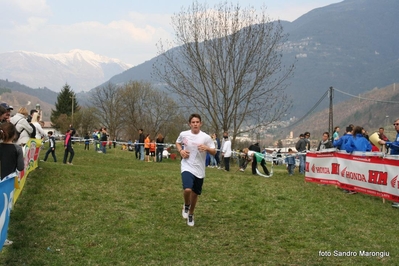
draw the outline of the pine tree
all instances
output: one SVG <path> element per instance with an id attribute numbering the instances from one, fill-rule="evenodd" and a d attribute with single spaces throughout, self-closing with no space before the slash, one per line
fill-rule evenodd
<path id="1" fill-rule="evenodd" d="M 76 97 L 75 93 L 71 90 L 70 86 L 66 83 L 60 92 L 57 97 L 57 101 L 55 104 L 55 110 L 52 109 L 51 114 L 50 121 L 51 119 L 52 124 L 57 130 L 61 130 L 63 133 L 73 121 L 73 114 L 79 110 L 79 106 Z M 60 119 L 61 115 L 63 119 Z M 66 115 L 67 119 L 64 119 Z"/>

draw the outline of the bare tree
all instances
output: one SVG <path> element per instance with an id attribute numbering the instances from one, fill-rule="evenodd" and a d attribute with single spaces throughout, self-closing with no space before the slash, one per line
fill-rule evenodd
<path id="1" fill-rule="evenodd" d="M 109 132 L 110 136 L 118 136 L 119 130 L 123 127 L 122 118 L 123 117 L 121 105 L 121 95 L 117 86 L 111 83 L 107 83 L 107 84 L 101 87 L 96 88 L 91 96 L 90 101 L 93 107 L 97 110 L 96 114 L 98 117 L 98 121 L 106 127 L 108 132 Z"/>
<path id="2" fill-rule="evenodd" d="M 194 2 L 191 6 L 172 17 L 172 25 L 175 31 L 175 40 L 166 47 L 160 42 L 158 48 L 160 56 L 154 66 L 154 72 L 162 82 L 166 83 L 168 89 L 180 96 L 182 105 L 189 106 L 209 119 L 215 132 L 229 131 L 233 138 L 233 144 L 238 133 L 252 132 L 271 123 L 280 119 L 292 104 L 285 93 L 286 82 L 293 72 L 294 64 L 284 68 L 281 62 L 282 58 L 282 45 L 286 37 L 279 21 L 271 22 L 265 12 L 264 7 L 259 14 L 252 8 L 243 9 L 238 5 L 223 3 L 216 5 L 214 9 L 208 9 L 207 5 Z M 169 49 L 175 46 L 179 48 Z"/>
<path id="3" fill-rule="evenodd" d="M 78 132 L 79 136 L 83 136 L 94 129 L 99 127 L 98 115 L 95 115 L 99 112 L 96 108 L 92 107 L 80 107 L 80 108 L 79 112 L 77 112 L 74 119 L 74 123 Z"/>
<path id="4" fill-rule="evenodd" d="M 132 81 L 124 85 L 120 92 L 121 96 L 121 104 L 123 107 L 123 123 L 127 125 L 126 127 L 129 136 L 136 134 L 136 133 L 139 128 L 143 128 L 145 132 L 150 134 L 154 137 L 157 133 L 161 133 L 165 136 L 176 127 L 175 121 L 179 121 L 179 113 L 176 112 L 176 102 L 163 92 L 158 91 L 153 88 L 151 84 L 146 82 Z"/>

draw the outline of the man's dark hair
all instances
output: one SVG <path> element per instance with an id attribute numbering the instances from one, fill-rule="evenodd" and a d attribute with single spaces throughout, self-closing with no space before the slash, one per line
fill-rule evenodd
<path id="1" fill-rule="evenodd" d="M 39 112 L 35 109 L 31 109 L 30 113 L 31 117 L 33 114 Z"/>
<path id="2" fill-rule="evenodd" d="M 351 126 L 347 126 L 349 127 L 346 127 L 346 132 L 352 132 L 353 128 Z"/>
<path id="3" fill-rule="evenodd" d="M 197 118 L 201 121 L 199 122 L 203 121 L 201 120 L 201 116 L 198 114 L 191 114 L 189 118 L 189 123 L 191 123 L 191 121 L 193 118 Z"/>
<path id="4" fill-rule="evenodd" d="M 323 135 L 326 134 L 328 138 L 330 136 L 329 132 L 324 132 Z"/>
<path id="5" fill-rule="evenodd" d="M 49 136 L 50 135 L 53 135 L 53 132 L 52 131 L 48 131 Z"/>

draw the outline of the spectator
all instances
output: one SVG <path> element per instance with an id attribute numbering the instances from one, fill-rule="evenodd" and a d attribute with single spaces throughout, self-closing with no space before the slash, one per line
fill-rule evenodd
<path id="1" fill-rule="evenodd" d="M 21 147 L 13 144 L 14 139 L 17 132 L 15 126 L 11 123 L 7 122 L 3 122 L 0 126 L 0 140 L 2 141 L 0 144 L 0 151 L 1 173 L 1 180 L 2 180 L 11 174 L 15 173 L 16 175 L 16 170 L 21 171 L 24 169 L 24 163 L 23 152 Z M 13 241 L 6 239 L 2 246 L 12 245 Z"/>
<path id="2" fill-rule="evenodd" d="M 6 114 L 0 122 L 2 123 L 5 122 L 10 122 L 11 114 L 11 110 L 13 110 L 13 107 L 8 105 L 7 103 L 1 103 L 1 106 L 5 108 L 7 110 Z"/>
<path id="3" fill-rule="evenodd" d="M 32 116 L 31 122 L 36 129 L 36 133 L 35 138 L 38 139 L 43 139 L 46 134 L 43 129 L 39 122 L 40 118 L 38 112 L 34 112 Z"/>
<path id="4" fill-rule="evenodd" d="M 217 143 L 216 150 L 216 154 L 214 155 L 216 162 L 216 166 L 220 166 L 220 155 L 221 143 L 219 138 L 218 137 L 217 133 L 214 133 L 216 142 Z"/>
<path id="5" fill-rule="evenodd" d="M 394 123 L 393 123 L 395 130 L 397 133 L 395 140 L 396 141 L 390 141 L 380 140 L 378 144 L 385 145 L 389 148 L 390 148 L 390 154 L 393 155 L 399 155 L 399 119 L 396 119 Z M 397 208 L 399 208 L 399 202 L 393 202 L 392 205 L 392 207 Z"/>
<path id="6" fill-rule="evenodd" d="M 337 126 L 334 128 L 334 131 L 332 137 L 332 141 L 333 141 L 339 138 L 339 134 L 340 128 L 341 127 Z"/>
<path id="7" fill-rule="evenodd" d="M 134 147 L 136 159 L 140 159 L 140 145 L 138 140 L 135 140 L 134 143 Z"/>
<path id="8" fill-rule="evenodd" d="M 162 134 L 160 133 L 159 133 L 156 140 L 157 147 L 156 154 L 156 162 L 162 162 L 164 146 L 164 138 Z"/>
<path id="9" fill-rule="evenodd" d="M 371 151 L 371 145 L 369 141 L 365 138 L 362 132 L 363 128 L 359 126 L 356 126 L 353 131 L 353 136 L 349 138 L 344 147 L 347 152 L 350 153 L 354 151 L 362 151 L 366 152 L 367 151 Z"/>
<path id="10" fill-rule="evenodd" d="M 147 134 L 145 139 L 144 140 L 145 157 L 145 161 L 150 162 L 150 139 L 149 134 Z"/>
<path id="11" fill-rule="evenodd" d="M 145 157 L 144 159 L 144 142 L 145 138 L 143 133 L 143 129 L 139 129 L 138 131 L 139 133 L 139 137 L 138 139 L 140 147 L 140 160 L 144 161 Z"/>
<path id="12" fill-rule="evenodd" d="M 306 150 L 306 144 L 307 144 L 305 139 L 304 134 L 300 134 L 299 138 L 300 138 L 296 144 L 296 150 L 300 153 L 298 154 L 299 162 L 299 172 L 300 174 L 304 174 L 305 172 L 305 164 L 306 158 L 305 154 Z"/>
<path id="13" fill-rule="evenodd" d="M 85 147 L 84 145 L 84 150 L 87 150 L 85 149 L 89 150 L 90 141 L 90 137 L 88 131 L 85 135 L 84 139 Z"/>
<path id="14" fill-rule="evenodd" d="M 8 110 L 6 109 L 5 108 L 3 105 L 0 105 L 0 124 L 6 122 L 7 120 L 8 114 Z"/>
<path id="15" fill-rule="evenodd" d="M 333 146 L 329 138 L 329 134 L 328 132 L 324 132 L 322 138 L 322 139 L 319 143 L 317 150 L 318 151 L 322 150 L 327 149 L 333 148 Z"/>
<path id="16" fill-rule="evenodd" d="M 108 138 L 107 129 L 104 127 L 102 127 L 101 130 L 101 136 L 100 138 L 102 153 L 106 154 L 104 153 L 106 153 L 106 149 Z"/>
<path id="17" fill-rule="evenodd" d="M 288 172 L 291 177 L 294 173 L 295 165 L 295 155 L 292 149 L 290 148 L 289 147 L 287 156 L 285 157 L 285 161 L 287 169 Z"/>
<path id="18" fill-rule="evenodd" d="M 74 151 L 72 145 L 72 138 L 73 128 L 72 130 L 71 128 L 66 131 L 64 145 L 64 154 L 63 163 L 66 164 L 72 165 L 72 161 L 74 157 Z M 69 159 L 69 161 L 68 158 L 68 154 L 70 154 Z M 67 161 L 67 159 L 68 160 L 68 164 Z"/>
<path id="19" fill-rule="evenodd" d="M 150 148 L 149 152 L 150 150 L 150 160 L 148 161 L 152 161 L 156 162 L 156 156 L 155 158 L 156 148 L 156 144 L 155 140 L 151 139 L 153 140 L 150 139 L 150 143 L 149 144 Z"/>
<path id="20" fill-rule="evenodd" d="M 348 139 L 352 137 L 353 126 L 348 126 L 347 128 L 346 126 L 346 131 L 344 135 L 333 142 L 333 146 L 340 150 L 345 150 L 345 148 L 344 147 Z"/>
<path id="21" fill-rule="evenodd" d="M 33 133 L 33 129 L 31 125 L 29 123 L 26 118 L 28 116 L 28 112 L 26 108 L 25 107 L 21 107 L 18 111 L 10 120 L 11 123 L 16 127 L 17 133 L 18 138 L 17 139 L 16 144 L 23 145 L 24 145 L 28 142 L 30 138 L 30 134 Z"/>
<path id="22" fill-rule="evenodd" d="M 225 132 L 226 134 L 223 135 L 224 139 L 224 144 L 222 150 L 222 156 L 224 159 L 225 171 L 230 171 L 230 158 L 232 153 L 231 146 L 231 142 L 228 136 L 228 134 L 229 133 Z"/>

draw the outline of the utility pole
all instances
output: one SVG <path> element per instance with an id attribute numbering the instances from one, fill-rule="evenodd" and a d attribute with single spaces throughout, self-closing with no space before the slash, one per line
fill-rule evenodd
<path id="1" fill-rule="evenodd" d="M 333 119 L 333 87 L 330 87 L 329 96 L 330 100 L 329 111 L 329 131 L 332 137 L 333 131 L 334 131 Z"/>
<path id="2" fill-rule="evenodd" d="M 74 120 L 73 122 L 74 118 L 73 120 L 74 116 L 73 118 L 74 114 L 74 95 L 71 96 L 72 102 L 72 109 L 71 122 L 72 126 L 73 124 Z"/>

